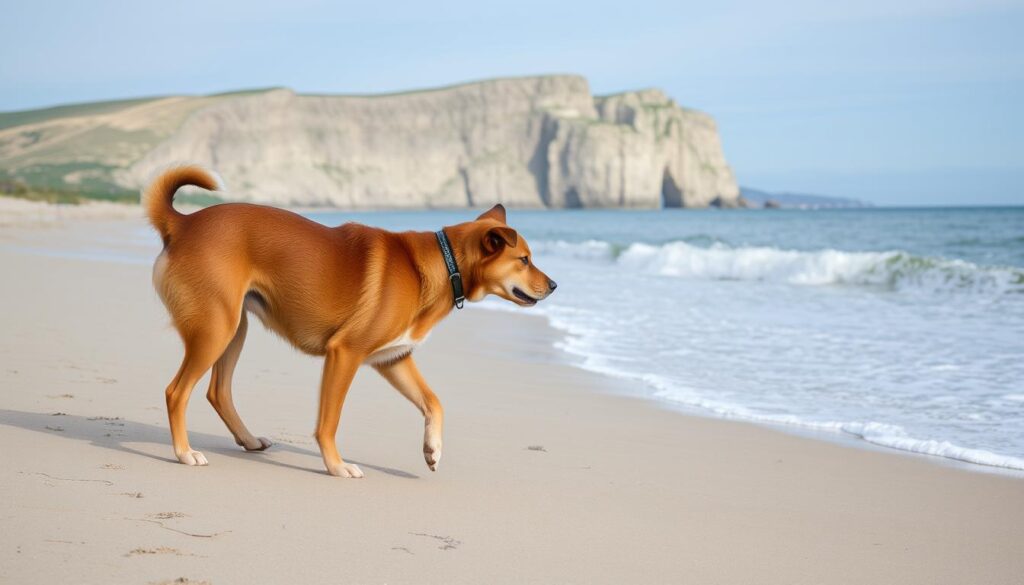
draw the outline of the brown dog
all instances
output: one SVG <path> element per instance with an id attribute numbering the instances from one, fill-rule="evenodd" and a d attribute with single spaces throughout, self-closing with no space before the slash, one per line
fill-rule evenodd
<path id="1" fill-rule="evenodd" d="M 316 436 L 328 473 L 341 477 L 363 477 L 358 466 L 344 462 L 336 449 L 335 438 L 346 393 L 360 364 L 370 364 L 421 411 L 425 418 L 424 455 L 430 470 L 436 470 L 442 447 L 443 409 L 413 362 L 411 351 L 456 304 L 460 279 L 465 299 L 476 301 L 492 293 L 520 305 L 529 306 L 549 295 L 557 285 L 532 264 L 528 243 L 506 224 L 506 210 L 499 204 L 472 221 L 444 228 L 442 232 L 392 232 L 352 223 L 332 229 L 285 210 L 242 203 L 216 205 L 185 216 L 172 206 L 175 191 L 187 184 L 215 191 L 216 179 L 201 167 L 187 166 L 164 171 L 144 192 L 145 211 L 164 244 L 154 266 L 153 281 L 186 347 L 182 364 L 165 392 L 174 450 L 179 461 L 188 465 L 207 465 L 205 456 L 188 445 L 185 413 L 189 396 L 196 382 L 212 367 L 208 398 L 240 446 L 251 451 L 267 449 L 271 441 L 251 435 L 234 408 L 230 380 L 247 334 L 247 310 L 306 354 L 325 355 Z"/>

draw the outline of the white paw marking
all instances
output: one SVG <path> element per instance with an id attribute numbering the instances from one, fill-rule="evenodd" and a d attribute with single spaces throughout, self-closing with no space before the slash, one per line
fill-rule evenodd
<path id="1" fill-rule="evenodd" d="M 255 437 L 247 441 L 238 443 L 247 451 L 263 451 L 273 445 L 273 443 L 270 439 L 263 437 Z"/>
<path id="2" fill-rule="evenodd" d="M 438 465 L 441 459 L 442 453 L 440 443 L 436 447 L 432 447 L 425 443 L 424 448 L 424 458 L 431 471 L 436 471 Z"/>
<path id="3" fill-rule="evenodd" d="M 191 466 L 205 466 L 209 464 L 206 458 L 201 452 L 190 449 L 187 451 L 177 455 L 179 461 L 183 464 Z"/>
<path id="4" fill-rule="evenodd" d="M 349 478 L 361 478 L 365 476 L 356 464 L 343 463 L 339 465 L 328 467 L 328 472 L 333 476 Z"/>

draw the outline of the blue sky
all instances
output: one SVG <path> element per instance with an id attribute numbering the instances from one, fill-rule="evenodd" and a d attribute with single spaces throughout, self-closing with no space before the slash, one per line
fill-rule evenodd
<path id="1" fill-rule="evenodd" d="M 660 86 L 681 104 L 711 112 L 720 123 L 726 154 L 742 184 L 754 187 L 855 197 L 881 204 L 1024 204 L 1024 3 L 973 1 L 750 2 L 518 2 L 505 4 L 476 2 L 355 3 L 299 0 L 285 3 L 231 2 L 78 2 L 60 0 L 6 5 L 4 34 L 0 36 L 0 110 L 18 110 L 70 102 L 173 93 L 204 93 L 251 87 L 286 86 L 305 92 L 363 93 L 402 90 L 498 76 L 561 73 L 585 74 L 596 93 Z"/>

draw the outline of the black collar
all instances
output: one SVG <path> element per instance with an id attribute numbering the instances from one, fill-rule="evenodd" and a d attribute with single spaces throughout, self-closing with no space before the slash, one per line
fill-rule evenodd
<path id="1" fill-rule="evenodd" d="M 465 299 L 462 278 L 458 268 L 450 242 L 443 229 L 435 233 L 445 263 L 452 289 L 455 307 L 459 309 L 463 308 Z"/>

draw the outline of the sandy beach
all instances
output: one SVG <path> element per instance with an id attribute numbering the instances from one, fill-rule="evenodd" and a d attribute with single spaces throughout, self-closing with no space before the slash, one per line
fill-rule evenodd
<path id="1" fill-rule="evenodd" d="M 341 453 L 367 473 L 360 481 L 329 477 L 312 438 L 321 361 L 298 353 L 257 325 L 252 327 L 234 382 L 238 410 L 253 432 L 276 441 L 264 454 L 238 449 L 205 398 L 205 379 L 192 394 L 188 421 L 192 445 L 208 455 L 208 468 L 178 465 L 171 450 L 162 393 L 181 360 L 181 345 L 150 283 L 150 265 L 135 261 L 147 248 L 130 236 L 143 228 L 141 219 L 63 219 L 44 226 L 0 226 L 0 443 L 0 583 L 214 583 L 782 583 L 1015 584 L 1024 580 L 1024 480 L 1007 474 L 985 473 L 914 456 L 797 436 L 772 428 L 681 414 L 634 397 L 627 383 L 577 370 L 552 346 L 559 334 L 537 316 L 472 309 L 452 314 L 417 353 L 421 368 L 446 408 L 445 453 L 437 473 L 430 473 L 421 457 L 422 422 L 419 413 L 370 369 L 361 369 L 346 403 L 338 439 Z M 67 254 L 99 239 L 105 243 L 106 261 Z"/>

